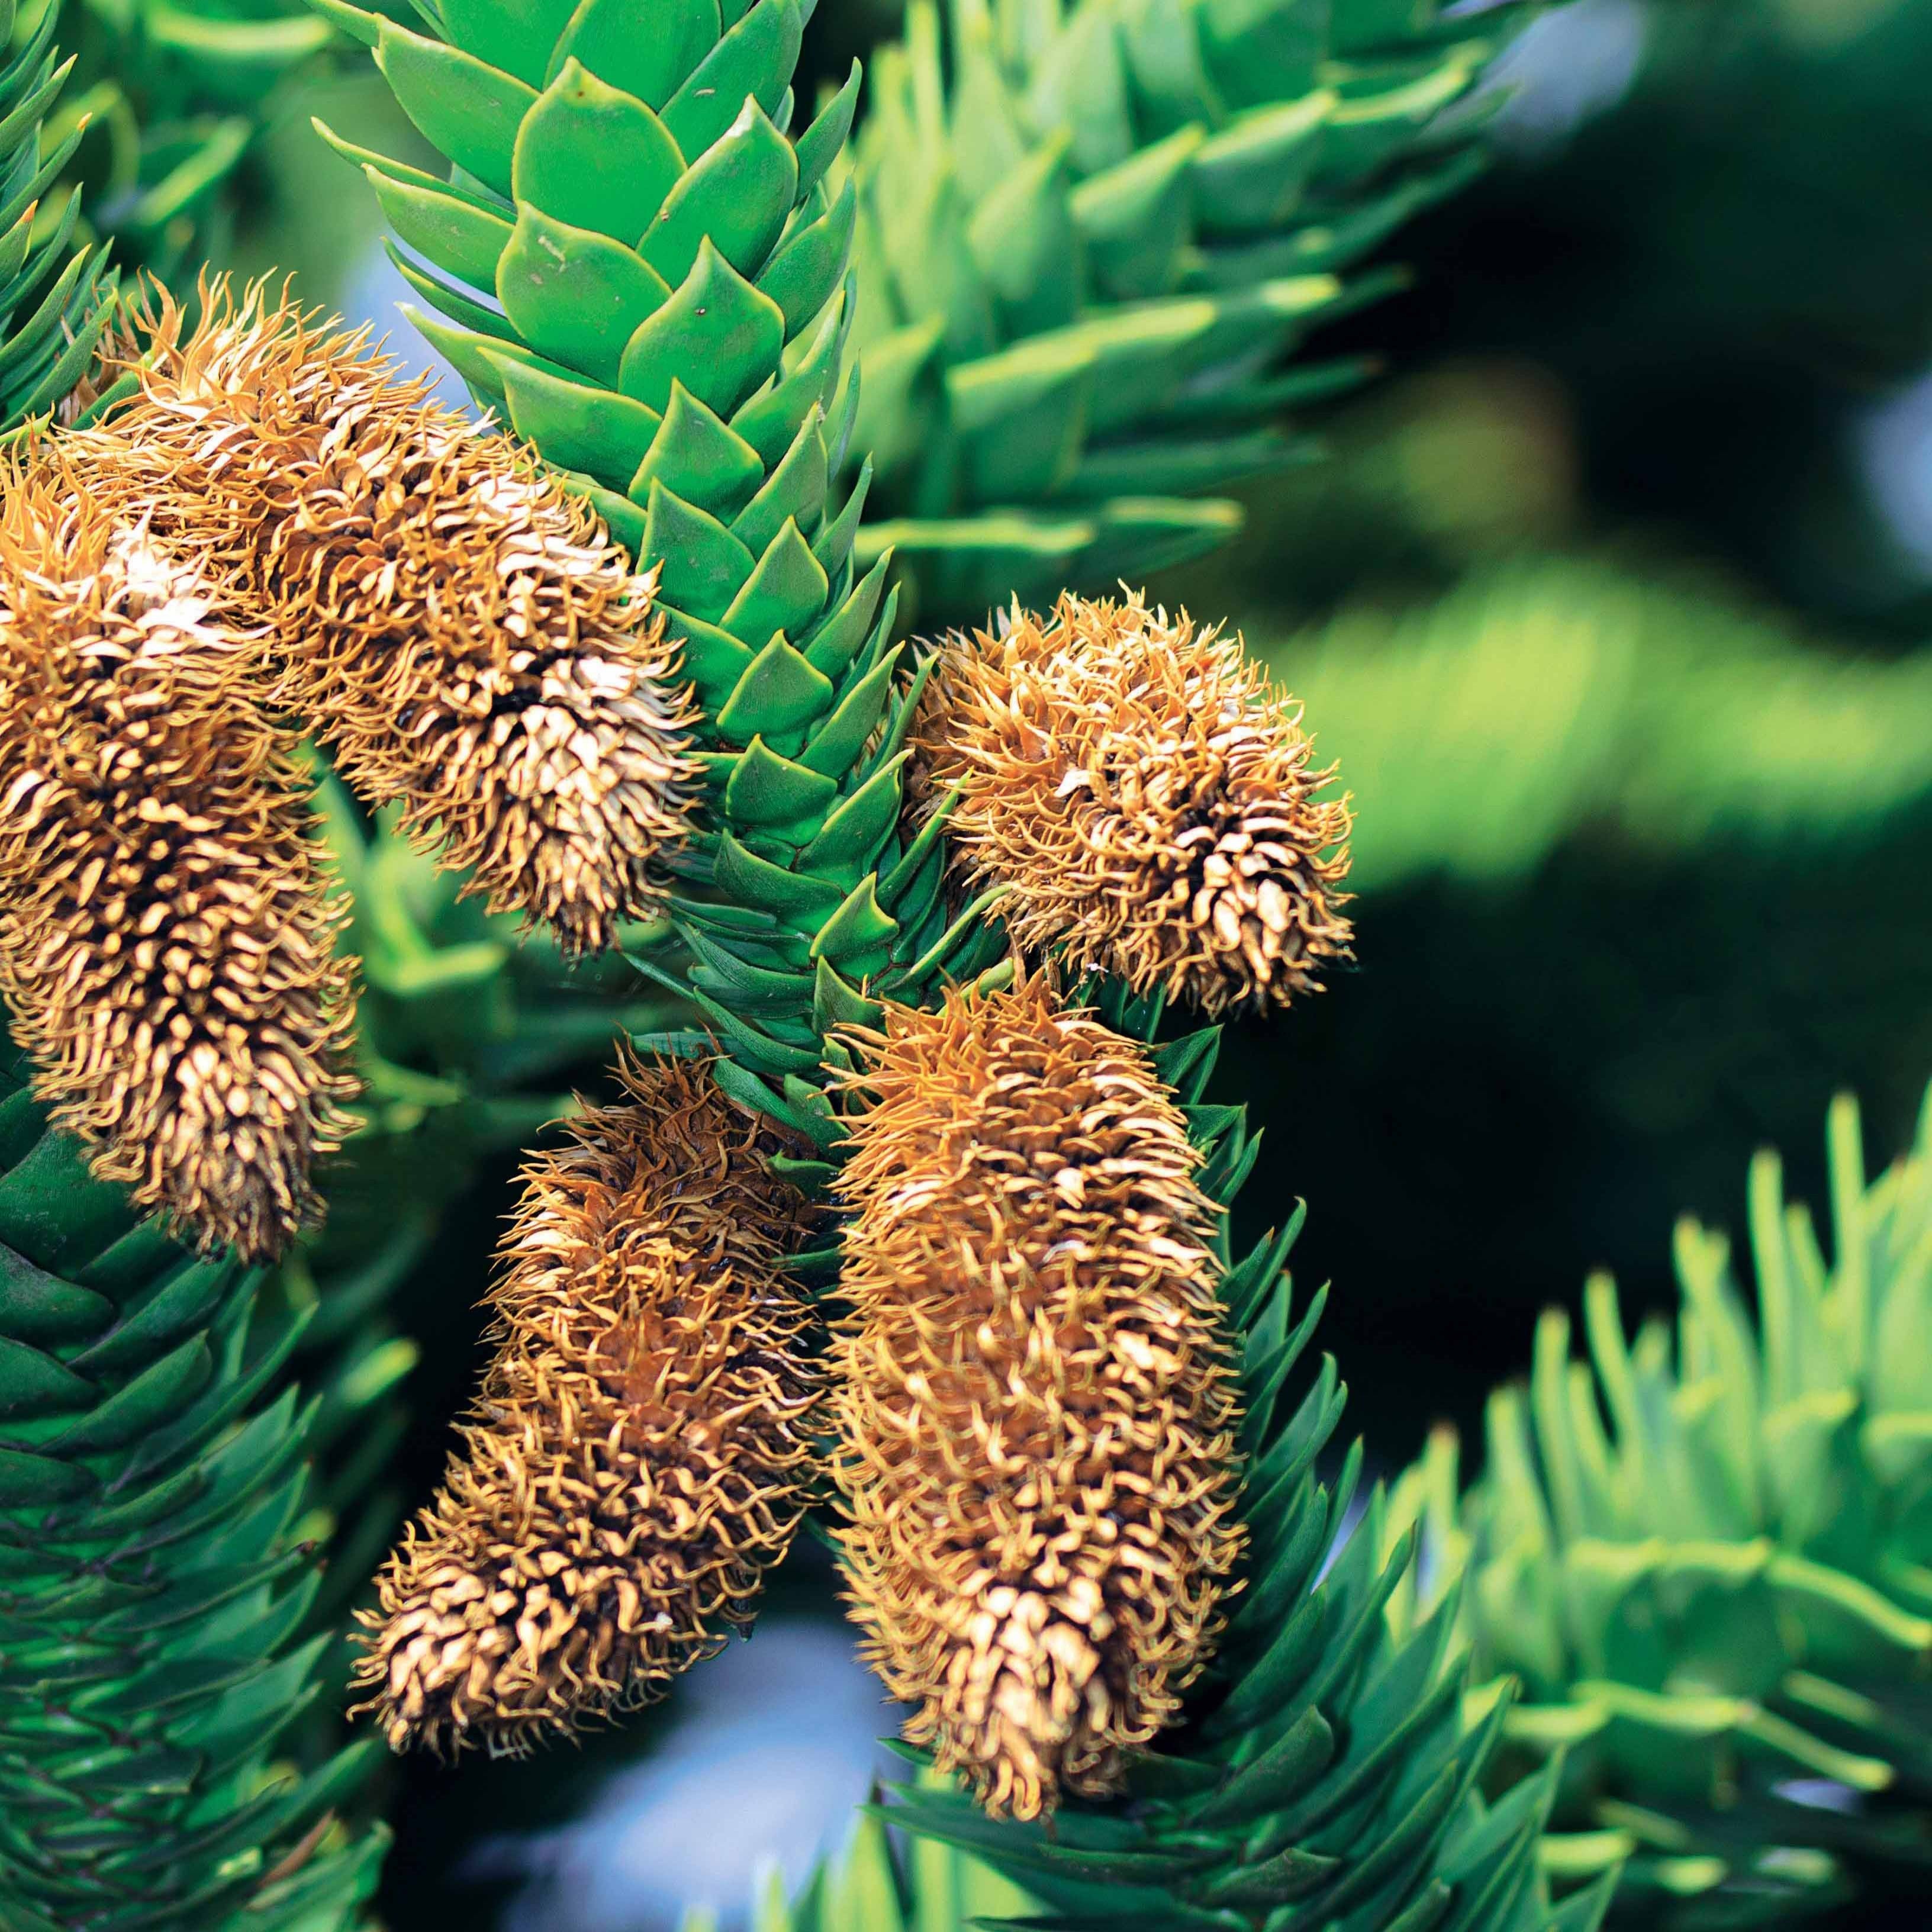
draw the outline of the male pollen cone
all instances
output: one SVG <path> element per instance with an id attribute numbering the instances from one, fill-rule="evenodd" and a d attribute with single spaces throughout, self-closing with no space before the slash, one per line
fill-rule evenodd
<path id="1" fill-rule="evenodd" d="M 354 966 L 333 950 L 344 909 L 326 893 L 294 746 L 250 703 L 241 664 L 254 646 L 215 622 L 200 567 L 164 552 L 144 527 L 118 526 L 50 454 L 40 450 L 0 464 L 0 986 L 55 1120 L 97 1146 L 92 1168 L 213 1248 L 226 1243 L 250 1259 L 272 1256 L 320 1211 L 310 1168 L 354 1124 L 341 1107 L 356 1088 L 345 1068 Z"/>
<path id="2" fill-rule="evenodd" d="M 1234 640 L 1129 597 L 1118 603 L 1063 595 L 1046 621 L 1014 604 L 996 632 L 952 637 L 942 649 L 915 720 L 910 796 L 923 802 L 954 784 L 962 796 L 947 824 L 957 862 L 971 889 L 1006 886 L 1000 915 L 1018 944 L 1034 953 L 1062 945 L 1070 964 L 1104 968 L 1142 994 L 1162 989 L 1215 1015 L 1235 1006 L 1268 1007 L 1315 989 L 1324 962 L 1348 956 L 1352 928 L 1341 911 L 1351 815 L 1346 798 L 1322 796 L 1333 770 L 1311 768 L 1312 749 L 1293 702 L 1279 694 Z"/>
<path id="3" fill-rule="evenodd" d="M 905 1734 L 970 1779 L 988 1810 L 1032 1819 L 1066 1795 L 1101 1796 L 1120 1789 L 1124 1756 L 1168 1724 L 1207 1658 L 1244 1534 L 1235 1522 L 1237 1397 L 1216 1290 L 1215 1206 L 1200 1188 L 1184 1118 L 1139 1046 L 1058 1001 L 1040 977 L 978 999 L 955 989 L 935 1011 L 890 1008 L 883 1034 L 852 1034 L 863 1066 L 848 1082 L 864 1098 L 836 1190 L 850 1208 L 841 1289 L 852 1306 L 834 1342 L 835 1475 L 846 1502 L 849 1601 L 888 1690 L 914 1707 Z"/>
<path id="4" fill-rule="evenodd" d="M 673 1678 L 750 1622 L 765 1572 L 789 1547 L 816 1462 L 814 1411 L 822 1390 L 808 1346 L 808 1309 L 778 1277 L 783 1258 L 814 1219 L 803 1195 L 768 1166 L 770 1155 L 800 1148 L 726 1100 L 703 1066 L 674 1061 L 619 1068 L 627 1098 L 574 1118 L 567 1145 L 532 1159 L 490 1296 L 495 1354 L 442 1487 L 382 1569 L 356 1673 L 392 1746 L 512 1755 L 662 1694 Z"/>
<path id="5" fill-rule="evenodd" d="M 264 627 L 273 642 L 278 700 L 310 724 L 345 778 L 372 804 L 400 803 L 406 832 L 443 840 L 447 864 L 469 869 L 492 910 L 516 910 L 549 922 L 571 952 L 612 945 L 621 926 L 662 906 L 661 856 L 683 837 L 700 788 L 687 736 L 694 717 L 648 574 L 639 574 L 590 511 L 543 472 L 525 447 L 426 398 L 427 377 L 403 380 L 368 337 L 250 286 L 238 299 L 218 282 L 202 289 L 202 319 L 192 331 L 165 292 L 142 318 L 141 334 L 110 350 L 100 382 L 123 366 L 139 374 L 140 397 L 73 443 L 95 488 L 150 506 L 155 530 L 208 542 L 240 620 Z"/>

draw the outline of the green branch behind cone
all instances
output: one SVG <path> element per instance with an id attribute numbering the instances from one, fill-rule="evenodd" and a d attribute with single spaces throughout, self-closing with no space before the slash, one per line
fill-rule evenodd
<path id="1" fill-rule="evenodd" d="M 365 170 L 407 248 L 403 271 L 436 310 L 420 326 L 660 576 L 659 596 L 703 704 L 710 808 L 671 910 L 688 976 L 644 953 L 643 968 L 692 999 L 730 1056 L 713 1064 L 728 1093 L 807 1132 L 825 1159 L 794 1163 L 807 1180 L 827 1174 L 842 1130 L 822 1088 L 827 1036 L 842 1023 L 877 1022 L 884 997 L 917 1003 L 934 984 L 1006 971 L 992 904 L 955 910 L 942 896 L 945 811 L 904 826 L 898 773 L 920 680 L 898 678 L 884 555 L 865 569 L 854 560 L 868 471 L 848 497 L 835 491 L 857 402 L 839 367 L 854 295 L 845 269 L 854 193 L 829 186 L 854 96 L 850 86 L 793 142 L 789 86 L 801 25 L 794 0 L 764 0 L 728 19 L 682 0 L 642 37 L 622 0 L 518 17 L 480 5 L 447 12 L 441 40 L 322 2 L 370 44 L 406 110 L 452 163 L 448 182 L 335 144 Z M 1226 1292 L 1246 1346 L 1255 1581 L 1240 1604 L 1216 1684 L 1173 1754 L 1149 1756 L 1143 1802 L 1068 1808 L 1052 1840 L 935 1793 L 905 1797 L 892 1816 L 1006 1868 L 1070 1924 L 1116 1922 L 1491 1932 L 1581 1932 L 1601 1912 L 1601 1885 L 1557 1907 L 1544 1892 L 1536 1848 L 1551 1782 L 1534 1780 L 1491 1810 L 1474 1788 L 1496 1736 L 1496 1707 L 1465 1724 L 1466 1673 L 1444 1616 L 1412 1632 L 1384 1616 L 1408 1567 L 1371 1523 L 1314 1587 L 1348 1498 L 1318 1489 L 1311 1469 L 1340 1411 L 1331 1370 L 1298 1408 L 1281 1395 L 1312 1324 L 1287 1322 L 1283 1238 L 1226 1270 Z M 1212 1033 L 1158 1050 L 1208 1156 L 1201 1182 L 1225 1204 L 1255 1156 L 1240 1112 L 1203 1102 Z M 1145 1040 L 1160 1007 L 1102 994 L 1108 1022 Z"/>
<path id="2" fill-rule="evenodd" d="M 904 1787 L 882 1814 L 890 1821 L 972 1853 L 1046 1903 L 1047 1915 L 1025 1922 L 1065 1932 L 1180 1926 L 1204 1932 L 1592 1932 L 1610 1902 L 1612 1870 L 1559 1904 L 1552 1901 L 1539 1861 L 1540 1836 L 1557 1787 L 1554 1767 L 1519 1782 L 1491 1806 L 1480 1792 L 1510 1699 L 1507 1681 L 1475 1686 L 1453 1601 L 1414 1616 L 1416 1537 L 1391 1525 L 1378 1487 L 1359 1524 L 1349 1521 L 1361 1460 L 1359 1444 L 1345 1457 L 1332 1490 L 1316 1476 L 1346 1400 L 1330 1359 L 1297 1400 L 1290 1390 L 1326 1295 L 1291 1322 L 1287 1256 L 1301 1223 L 1300 1213 L 1235 1262 L 1221 1226 L 1222 1294 L 1240 1341 L 1244 1408 L 1243 1508 L 1252 1537 L 1246 1577 L 1207 1682 L 1190 1697 L 1180 1724 L 1138 1762 L 1126 1802 L 1065 1804 L 1048 1827 L 987 1818 L 960 1794 Z M 1156 1049 L 1156 1066 L 1183 1100 L 1192 1137 L 1208 1152 L 1201 1184 L 1223 1204 L 1238 1193 L 1258 1150 L 1241 1109 L 1206 1102 L 1220 1030 L 1187 1034 Z M 1151 1039 L 1161 1007 L 1100 988 L 1102 1016 L 1131 1038 Z"/>
<path id="3" fill-rule="evenodd" d="M 483 8 L 449 14 L 442 42 L 324 0 L 332 14 L 368 40 L 406 112 L 453 163 L 448 183 L 334 143 L 365 170 L 400 239 L 430 266 L 398 260 L 440 318 L 410 311 L 473 388 L 591 502 L 648 568 L 702 706 L 713 826 L 693 844 L 675 919 L 693 962 L 687 987 L 733 1055 L 720 1078 L 828 1148 L 837 1133 L 818 1085 L 824 1035 L 842 1022 L 877 1018 L 874 992 L 908 997 L 942 967 L 959 976 L 994 965 L 1000 949 L 970 918 L 955 926 L 940 896 L 940 827 L 901 840 L 901 744 L 917 692 L 898 685 L 886 559 L 861 572 L 854 558 L 867 473 L 843 496 L 832 486 L 848 450 L 857 394 L 842 363 L 854 298 L 848 268 L 854 197 L 826 182 L 856 100 L 857 75 L 794 142 L 790 82 L 803 23 L 795 0 L 763 0 L 724 21 L 703 0 L 683 0 L 642 40 L 625 0 L 602 0 L 516 24 Z"/>
<path id="4" fill-rule="evenodd" d="M 1363 0 L 1313 10 L 1287 0 L 1253 7 L 1103 0 L 957 0 L 943 58 L 938 8 L 917 0 L 903 42 L 877 56 L 870 111 L 855 146 L 862 395 L 857 440 L 878 464 L 880 520 L 862 534 L 862 556 L 896 545 L 919 580 L 923 615 L 977 618 L 1015 593 L 1032 602 L 1064 587 L 1100 591 L 1216 545 L 1239 526 L 1238 507 L 1214 493 L 1315 453 L 1307 439 L 1279 428 L 1284 412 L 1348 387 L 1370 372 L 1360 358 L 1291 361 L 1310 330 L 1400 285 L 1392 272 L 1352 272 L 1402 222 L 1471 178 L 1472 116 L 1445 134 L 1442 113 L 1468 92 L 1509 26 Z"/>
<path id="5" fill-rule="evenodd" d="M 65 112 L 87 116 L 90 126 L 76 160 L 87 229 L 113 246 L 118 260 L 165 278 L 193 277 L 206 261 L 223 260 L 234 242 L 237 170 L 286 98 L 288 80 L 314 69 L 337 39 L 326 23 L 294 0 L 140 0 L 108 8 L 79 0 L 31 0 L 74 57 L 74 93 Z"/>

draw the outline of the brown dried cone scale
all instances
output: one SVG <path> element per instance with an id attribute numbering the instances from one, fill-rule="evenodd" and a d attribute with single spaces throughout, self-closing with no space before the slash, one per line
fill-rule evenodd
<path id="1" fill-rule="evenodd" d="M 1052 1810 L 1063 1794 L 1101 1796 L 1119 1789 L 1124 1754 L 1157 1733 L 1205 1662 L 1244 1535 L 1234 1522 L 1236 1394 L 1216 1292 L 1213 1205 L 1195 1180 L 1200 1157 L 1143 1049 L 1059 1001 L 1038 977 L 998 995 L 950 993 L 936 1011 L 890 1008 L 883 1034 L 854 1034 L 863 1099 L 836 1191 L 850 1208 L 842 1287 L 853 1309 L 834 1344 L 835 1473 L 845 1500 L 850 1604 L 887 1688 L 914 1707 L 906 1735 L 970 1778 L 988 1808 L 1029 1819 Z"/>
<path id="2" fill-rule="evenodd" d="M 239 687 L 250 643 L 214 620 L 200 568 L 161 550 L 144 527 L 118 525 L 52 455 L 28 450 L 0 465 L 0 983 L 55 1120 L 98 1147 L 93 1170 L 176 1220 L 209 1249 L 227 1243 L 250 1259 L 274 1254 L 320 1211 L 310 1169 L 353 1124 L 342 1110 L 356 1088 L 345 1067 L 353 966 L 333 950 L 344 909 L 326 894 L 292 740 L 265 721 Z"/>
<path id="3" fill-rule="evenodd" d="M 1232 640 L 1130 597 L 1120 603 L 1063 596 L 1045 622 L 1016 604 L 995 632 L 952 638 L 942 648 L 914 729 L 916 801 L 956 784 L 962 794 L 947 826 L 970 888 L 1005 887 L 999 913 L 1017 942 L 1031 952 L 1063 944 L 1070 962 L 1115 974 L 1138 994 L 1161 990 L 1215 1015 L 1234 1006 L 1280 1005 L 1316 988 L 1323 963 L 1348 956 L 1352 928 L 1341 911 L 1351 814 L 1346 798 L 1322 796 L 1332 772 L 1315 768 L 1298 712 Z"/>
<path id="4" fill-rule="evenodd" d="M 806 1198 L 767 1165 L 769 1156 L 798 1150 L 776 1130 L 728 1102 L 702 1065 L 620 1066 L 626 1100 L 573 1118 L 568 1144 L 530 1163 L 521 1204 L 501 1250 L 507 1268 L 490 1294 L 496 1353 L 443 1486 L 382 1570 L 358 1673 L 392 1745 L 512 1755 L 662 1694 L 671 1678 L 748 1623 L 765 1571 L 784 1556 L 801 1516 L 815 1462 L 814 1412 L 822 1390 L 806 1341 L 809 1311 L 778 1277 L 783 1257 L 813 1220 Z"/>
<path id="5" fill-rule="evenodd" d="M 138 370 L 139 395 L 99 430 L 74 436 L 73 457 L 105 499 L 148 510 L 156 534 L 209 546 L 238 620 L 263 627 L 274 644 L 275 698 L 312 725 L 346 779 L 373 804 L 399 802 L 407 832 L 443 839 L 446 863 L 468 869 L 493 910 L 518 910 L 551 922 L 568 950 L 598 950 L 661 904 L 657 860 L 684 834 L 698 786 L 686 736 L 693 714 L 652 602 L 654 577 L 638 574 L 594 515 L 546 475 L 528 448 L 426 398 L 426 378 L 403 380 L 368 337 L 250 286 L 238 300 L 219 283 L 206 289 L 194 328 L 165 292 L 108 355 L 101 380 Z"/>

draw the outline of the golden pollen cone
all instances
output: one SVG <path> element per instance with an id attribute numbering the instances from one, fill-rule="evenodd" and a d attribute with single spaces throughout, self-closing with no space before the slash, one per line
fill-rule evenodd
<path id="1" fill-rule="evenodd" d="M 1216 1298 L 1216 1208 L 1196 1183 L 1199 1155 L 1143 1049 L 1058 1001 L 1038 977 L 1000 996 L 950 994 L 936 1012 L 891 1008 L 883 1035 L 854 1035 L 862 1060 L 851 1152 L 836 1187 L 851 1210 L 841 1289 L 852 1306 L 834 1345 L 835 1474 L 845 1501 L 850 1605 L 890 1694 L 914 1706 L 906 1735 L 970 1779 L 989 1810 L 1034 1818 L 1067 1793 L 1100 1796 L 1119 1790 L 1124 1755 L 1168 1724 L 1208 1656 L 1243 1535 L 1235 1522 L 1237 1395 Z"/>
<path id="2" fill-rule="evenodd" d="M 1063 596 L 1045 622 L 1015 606 L 998 632 L 948 640 L 920 704 L 909 795 L 928 802 L 950 785 L 961 794 L 947 827 L 970 890 L 1005 886 L 1000 914 L 1018 944 L 1034 953 L 1062 946 L 1071 964 L 1102 968 L 1142 994 L 1161 989 L 1216 1015 L 1236 1006 L 1269 1006 L 1316 990 L 1323 963 L 1348 956 L 1352 929 L 1341 910 L 1351 816 L 1346 799 L 1322 796 L 1333 772 L 1311 767 L 1312 748 L 1293 703 L 1279 694 L 1233 640 L 1130 598 L 1120 603 Z"/>
<path id="3" fill-rule="evenodd" d="M 140 374 L 139 399 L 70 444 L 95 490 L 148 508 L 157 535 L 207 548 L 226 603 L 268 636 L 276 700 L 310 724 L 345 778 L 372 804 L 399 803 L 407 832 L 443 841 L 447 863 L 468 869 L 493 910 L 517 910 L 549 922 L 572 952 L 613 944 L 621 924 L 659 909 L 661 855 L 682 838 L 699 788 L 687 734 L 694 717 L 653 600 L 655 577 L 638 574 L 592 513 L 547 475 L 524 446 L 426 399 L 426 378 L 404 380 L 361 332 L 270 298 L 259 283 L 237 298 L 220 282 L 203 289 L 202 318 L 190 332 L 172 298 L 160 293 L 141 333 L 110 356 Z"/>
<path id="4" fill-rule="evenodd" d="M 733 1106 L 700 1065 L 621 1066 L 626 1101 L 576 1116 L 565 1147 L 532 1160 L 490 1302 L 495 1354 L 442 1486 L 382 1570 L 356 1676 L 392 1747 L 513 1755 L 662 1695 L 673 1678 L 750 1622 L 765 1571 L 784 1556 L 802 1513 L 814 1465 L 818 1372 L 806 1346 L 809 1311 L 778 1276 L 782 1260 L 814 1219 L 803 1196 L 768 1166 L 771 1154 L 797 1151 L 778 1132 Z"/>
<path id="5" fill-rule="evenodd" d="M 31 470 L 15 455 L 0 467 L 0 986 L 55 1120 L 97 1146 L 92 1167 L 211 1248 L 228 1244 L 251 1259 L 274 1255 L 321 1211 L 310 1169 L 354 1125 L 341 1106 L 356 1090 L 345 1066 L 354 967 L 333 950 L 344 910 L 326 895 L 292 740 L 266 722 L 248 696 L 247 668 L 256 645 L 216 620 L 204 572 L 161 549 L 144 526 L 118 524 L 56 457 L 40 452 Z"/>

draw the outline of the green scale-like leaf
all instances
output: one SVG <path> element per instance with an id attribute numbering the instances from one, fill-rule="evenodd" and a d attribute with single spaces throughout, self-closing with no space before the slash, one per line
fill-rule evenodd
<path id="1" fill-rule="evenodd" d="M 1448 140 L 1438 123 L 1480 74 L 1496 44 L 1496 18 L 1445 23 L 1435 4 L 1394 9 L 1366 0 L 1315 9 L 1289 0 L 1234 7 L 1172 0 L 952 0 L 943 62 L 938 8 L 915 0 L 904 43 L 881 52 L 852 171 L 859 192 L 856 252 L 868 296 L 856 341 L 866 383 L 857 441 L 874 452 L 880 482 L 861 554 L 894 546 L 916 568 L 924 609 L 976 618 L 1015 592 L 1032 602 L 1062 586 L 1106 590 L 1222 541 L 1239 519 L 1215 491 L 1311 453 L 1308 442 L 1276 426 L 1283 410 L 1359 379 L 1360 363 L 1287 364 L 1311 328 L 1394 284 L 1347 272 L 1408 216 L 1468 176 L 1468 128 Z"/>
<path id="2" fill-rule="evenodd" d="M 133 1213 L 122 1191 L 92 1179 L 78 1143 L 49 1129 L 10 1048 L 0 1058 L 0 1916 L 12 1932 L 87 1925 L 104 1932 L 200 1932 L 209 1927 L 347 1932 L 374 1888 L 384 1834 L 346 1830 L 330 1815 L 353 1796 L 378 1748 L 370 1742 L 306 1766 L 281 1760 L 286 1732 L 320 1690 L 322 1639 L 303 1640 L 321 1574 L 303 1518 L 316 1420 L 284 1372 L 302 1321 L 259 1319 L 259 1277 L 227 1259 L 196 1258 Z"/>
<path id="3" fill-rule="evenodd" d="M 1490 1404 L 1486 1471 L 1457 1511 L 1455 1444 L 1444 1436 L 1401 1487 L 1402 1509 L 1421 1518 L 1483 1662 L 1521 1676 L 1526 1696 L 1504 1721 L 1516 1743 L 1539 1754 L 1568 1751 L 1558 1857 L 1579 1868 L 1606 1850 L 1634 1852 L 1624 1893 L 1631 1906 L 1684 1924 L 1755 1923 L 1830 1900 L 1842 1887 L 1838 1856 L 1922 1866 L 1932 1797 L 1932 1102 L 1911 1155 L 1868 1184 L 1852 1103 L 1839 1101 L 1828 1132 L 1837 1256 L 1828 1264 L 1805 1210 L 1784 1203 L 1776 1159 L 1761 1155 L 1750 1172 L 1749 1227 L 1758 1294 L 1753 1319 L 1720 1236 L 1685 1221 L 1676 1241 L 1682 1303 L 1676 1334 L 1654 1319 L 1628 1342 L 1611 1283 L 1593 1280 L 1584 1298 L 1589 1365 L 1572 1360 L 1569 1320 L 1554 1310 L 1540 1324 L 1528 1388 L 1501 1390 Z"/>
<path id="4" fill-rule="evenodd" d="M 1130 1768 L 1128 1802 L 1068 1804 L 1048 1827 L 988 1820 L 962 1794 L 904 1786 L 883 1815 L 910 1831 L 973 1854 L 1044 1902 L 1030 1923 L 1076 1932 L 1129 1925 L 1307 1932 L 1589 1932 L 1608 1904 L 1609 1874 L 1553 1900 L 1539 1863 L 1539 1838 L 1557 1786 L 1551 1772 L 1521 1781 L 1490 1804 L 1478 1788 L 1510 1704 L 1506 1682 L 1473 1683 L 1451 1600 L 1415 1616 L 1415 1535 L 1395 1522 L 1378 1489 L 1356 1521 L 1352 1506 L 1361 1456 L 1352 1450 L 1330 1487 L 1316 1471 L 1341 1416 L 1343 1398 L 1330 1360 L 1298 1399 L 1288 1394 L 1324 1298 L 1291 1322 L 1286 1261 L 1299 1216 L 1237 1262 L 1221 1234 L 1224 1300 L 1242 1346 L 1246 1464 L 1240 1508 L 1251 1530 L 1245 1580 L 1209 1677 L 1172 1728 Z M 1186 1105 L 1211 1192 L 1228 1201 L 1248 1170 L 1252 1148 L 1242 1109 L 1201 1105 L 1217 1040 L 1212 1029 L 1160 1046 L 1156 1062 Z M 1101 1013 L 1121 1031 L 1151 1040 L 1160 1007 L 1100 988 Z"/>
<path id="5" fill-rule="evenodd" d="M 422 322 L 478 394 L 589 496 L 644 563 L 662 568 L 661 593 L 710 710 L 722 710 L 740 672 L 781 633 L 800 640 L 843 608 L 854 591 L 848 541 L 831 571 L 812 554 L 848 501 L 828 502 L 829 475 L 843 455 L 856 395 L 839 380 L 854 300 L 846 276 L 852 202 L 830 197 L 823 175 L 850 118 L 850 87 L 794 143 L 782 129 L 802 24 L 796 0 L 761 0 L 727 23 L 712 0 L 680 0 L 653 11 L 648 33 L 620 0 L 518 13 L 479 4 L 448 10 L 443 40 L 329 2 L 326 10 L 370 44 L 405 111 L 453 164 L 448 182 L 334 142 L 368 174 L 411 260 L 404 270 L 438 315 Z"/>

